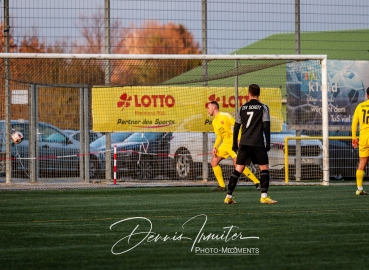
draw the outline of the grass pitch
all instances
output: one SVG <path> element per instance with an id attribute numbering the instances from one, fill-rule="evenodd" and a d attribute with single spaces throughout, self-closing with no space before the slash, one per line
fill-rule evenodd
<path id="1" fill-rule="evenodd" d="M 275 205 L 261 205 L 259 201 L 260 193 L 255 191 L 253 187 L 237 187 L 234 194 L 237 205 L 223 205 L 224 192 L 213 193 L 208 187 L 103 189 L 46 191 L 0 191 L 0 264 L 2 269 L 368 269 L 368 257 L 369 219 L 367 213 L 369 209 L 369 196 L 355 196 L 355 186 L 271 186 L 269 195 L 279 203 Z"/>

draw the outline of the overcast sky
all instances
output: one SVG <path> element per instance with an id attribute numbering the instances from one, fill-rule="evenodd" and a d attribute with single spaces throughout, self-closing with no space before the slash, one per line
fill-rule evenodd
<path id="1" fill-rule="evenodd" d="M 208 16 L 208 54 L 228 54 L 236 50 L 275 33 L 293 32 L 295 28 L 295 0 L 234 0 L 230 1 L 218 0 L 207 0 Z M 9 0 L 11 21 L 16 41 L 20 40 L 23 35 L 30 32 L 32 27 L 38 28 L 39 36 L 49 41 L 53 40 L 78 40 L 80 36 L 79 19 L 81 15 L 87 15 L 101 12 L 104 6 L 104 0 Z M 158 20 L 164 23 L 170 22 L 181 23 L 192 32 L 201 47 L 202 27 L 202 0 L 111 0 L 111 20 L 119 20 L 123 27 L 129 27 L 133 22 L 138 26 L 146 20 L 151 19 Z M 369 28 L 369 0 L 300 0 L 301 8 L 301 31 L 318 31 Z M 1 0 L 1 6 L 4 7 L 4 0 Z M 3 19 L 4 11 L 0 13 Z"/>

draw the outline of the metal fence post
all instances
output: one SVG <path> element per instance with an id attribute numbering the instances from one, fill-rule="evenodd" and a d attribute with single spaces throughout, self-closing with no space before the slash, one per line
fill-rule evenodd
<path id="1" fill-rule="evenodd" d="M 79 92 L 79 102 L 80 100 L 79 109 L 79 127 L 81 136 L 80 137 L 80 150 L 79 148 L 80 153 L 83 153 L 84 151 L 84 146 L 82 142 L 83 142 L 84 138 L 83 133 L 84 135 L 83 129 L 84 131 L 84 108 L 86 101 L 85 103 L 84 96 L 84 89 L 85 88 L 81 87 Z M 79 168 L 80 168 L 79 173 L 79 177 L 83 182 L 84 176 L 84 157 L 85 156 L 81 155 L 79 157 Z"/>
<path id="2" fill-rule="evenodd" d="M 300 54 L 300 0 L 295 0 L 295 50 L 296 54 Z M 299 140 L 297 141 L 296 142 L 296 181 L 300 181 L 301 179 L 301 141 Z M 296 136 L 301 136 L 301 130 L 296 130 Z"/>
<path id="3" fill-rule="evenodd" d="M 90 91 L 90 87 L 84 87 L 84 104 L 83 106 L 84 110 L 83 117 L 84 119 L 83 124 L 84 134 L 81 134 L 81 138 L 83 137 L 85 138 L 84 147 L 84 157 L 85 165 L 84 163 L 85 175 L 85 182 L 89 182 L 90 178 L 90 173 L 89 175 L 90 167 L 90 155 L 89 157 L 90 150 L 90 146 L 88 142 L 88 134 L 90 125 L 89 114 L 90 108 L 89 95 Z"/>
<path id="4" fill-rule="evenodd" d="M 29 85 L 28 95 L 29 117 L 29 158 L 30 156 L 29 165 L 29 172 L 30 182 L 33 183 L 37 182 L 39 170 L 38 163 L 39 162 L 38 158 L 39 154 L 38 147 L 39 142 L 38 133 L 38 93 L 38 86 L 34 84 Z"/>
<path id="5" fill-rule="evenodd" d="M 11 129 L 10 122 L 11 118 L 10 111 L 11 101 L 10 78 L 10 59 L 6 58 L 4 60 L 4 73 L 5 77 L 4 81 L 5 95 L 5 125 L 6 123 L 5 129 L 6 139 L 5 137 L 6 147 L 6 158 L 5 162 L 6 172 L 6 183 L 9 184 L 11 183 L 11 170 L 12 172 L 11 163 L 11 152 L 10 135 Z M 4 0 L 4 52 L 9 54 L 9 41 L 10 36 L 9 29 L 9 0 Z"/>

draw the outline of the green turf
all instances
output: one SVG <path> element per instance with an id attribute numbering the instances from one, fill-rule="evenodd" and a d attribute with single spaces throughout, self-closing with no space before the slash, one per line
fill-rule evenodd
<path id="1" fill-rule="evenodd" d="M 141 188 L 90 190 L 32 191 L 0 191 L 0 261 L 1 269 L 264 269 L 368 269 L 368 245 L 366 241 L 369 237 L 368 222 L 369 196 L 355 196 L 355 186 L 271 186 L 269 194 L 279 202 L 275 205 L 260 205 L 258 193 L 251 187 L 238 187 L 235 192 L 236 205 L 223 205 L 224 193 L 212 193 L 207 187 L 169 188 Z M 151 220 L 153 236 L 168 236 L 177 240 L 144 241 L 131 251 L 118 255 L 113 255 L 111 251 L 113 245 L 121 239 L 133 232 L 136 225 L 140 225 L 136 232 L 142 232 L 132 236 L 128 245 L 128 238 L 122 240 L 113 251 L 119 253 L 135 245 L 144 238 L 149 230 L 149 221 L 136 219 L 119 223 L 110 228 L 115 222 L 134 217 L 142 217 Z M 203 240 L 194 244 L 194 240 L 204 224 L 205 215 L 208 219 L 202 231 L 206 236 L 212 234 L 221 236 L 227 227 L 233 225 L 232 233 L 245 237 L 256 236 L 260 239 Z M 221 248 L 251 248 L 258 249 L 258 255 L 226 254 L 221 253 Z M 194 251 L 196 247 L 204 250 L 219 249 L 217 254 L 204 254 Z M 194 218 L 182 227 L 183 223 Z"/>

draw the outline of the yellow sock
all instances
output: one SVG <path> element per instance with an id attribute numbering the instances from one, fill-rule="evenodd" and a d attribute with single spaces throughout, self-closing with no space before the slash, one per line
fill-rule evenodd
<path id="1" fill-rule="evenodd" d="M 358 189 L 361 188 L 362 190 L 363 180 L 365 174 L 364 170 L 357 170 L 356 173 L 356 181 Z"/>
<path id="2" fill-rule="evenodd" d="M 256 177 L 246 165 L 245 168 L 243 172 L 254 184 L 259 184 L 260 182 Z"/>
<path id="3" fill-rule="evenodd" d="M 218 165 L 214 167 L 213 168 L 214 174 L 217 180 L 220 187 L 225 187 L 224 178 L 223 180 L 222 170 L 220 166 Z"/>

